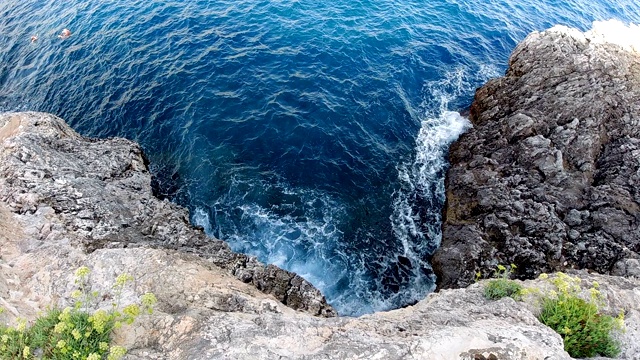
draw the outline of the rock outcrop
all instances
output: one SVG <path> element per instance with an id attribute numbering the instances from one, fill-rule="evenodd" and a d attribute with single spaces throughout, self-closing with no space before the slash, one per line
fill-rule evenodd
<path id="1" fill-rule="evenodd" d="M 265 266 L 246 256 L 232 253 L 222 241 L 205 238 L 201 231 L 188 225 L 186 211 L 168 202 L 158 200 L 151 195 L 150 179 L 142 152 L 137 145 L 124 139 L 85 139 L 74 132 L 60 119 L 43 113 L 12 113 L 0 115 L 0 306 L 6 310 L 0 317 L 4 323 L 20 317 L 33 320 L 39 312 L 53 305 L 62 307 L 72 303 L 73 271 L 83 265 L 91 268 L 92 291 L 110 295 L 116 275 L 125 272 L 136 277 L 135 285 L 122 294 L 121 304 L 133 303 L 145 292 L 153 292 L 159 300 L 154 314 L 139 317 L 133 325 L 124 327 L 115 334 L 115 342 L 129 349 L 128 359 L 438 359 L 478 359 L 496 357 L 507 359 L 568 359 L 559 336 L 536 320 L 533 312 L 509 299 L 497 304 L 482 297 L 480 284 L 468 290 L 454 290 L 433 295 L 412 307 L 358 318 L 321 317 L 334 314 L 315 289 L 296 276 L 272 266 Z M 97 307 L 111 307 L 111 295 L 103 297 Z"/>
<path id="2" fill-rule="evenodd" d="M 114 342 L 129 349 L 127 360 L 158 359 L 193 360 L 216 359 L 398 359 L 441 359 L 562 360 L 571 358 L 564 352 L 561 337 L 535 318 L 538 307 L 535 302 L 524 303 L 508 298 L 497 301 L 486 300 L 482 294 L 484 281 L 463 289 L 443 290 L 410 307 L 356 318 L 336 317 L 324 318 L 293 310 L 250 284 L 245 283 L 200 256 L 173 250 L 145 248 L 102 248 L 89 253 L 64 238 L 45 246 L 32 237 L 40 231 L 41 223 L 24 222 L 22 217 L 7 210 L 4 204 L 0 205 L 0 305 L 7 310 L 0 318 L 4 322 L 18 316 L 29 319 L 52 304 L 64 306 L 73 302 L 69 296 L 73 282 L 73 270 L 80 265 L 91 266 L 90 280 L 94 291 L 108 295 L 117 273 L 126 272 L 136 277 L 135 287 L 126 289 L 121 300 L 123 304 L 134 302 L 142 293 L 153 292 L 159 300 L 154 314 L 140 316 L 133 325 L 122 327 L 115 335 Z M 636 340 L 640 335 L 640 280 L 583 273 L 576 274 L 586 283 L 598 281 L 610 315 L 625 310 L 627 331 L 618 338 L 624 344 L 622 358 L 635 359 L 640 347 Z M 544 288 L 548 282 L 536 280 L 524 282 L 525 287 Z M 110 307 L 112 299 L 107 298 L 97 306 Z"/>
<path id="3" fill-rule="evenodd" d="M 497 301 L 486 300 L 482 294 L 484 280 L 463 289 L 444 289 L 409 307 L 355 318 L 330 316 L 335 314 L 315 288 L 298 276 L 272 266 L 265 266 L 251 257 L 233 253 L 224 242 L 209 238 L 189 224 L 186 210 L 152 196 L 146 161 L 138 145 L 123 139 L 89 139 L 79 136 L 57 117 L 40 113 L 0 113 L 0 306 L 5 310 L 0 316 L 0 323 L 13 322 L 18 316 L 31 321 L 47 307 L 72 304 L 73 271 L 82 265 L 91 268 L 92 291 L 109 295 L 116 275 L 124 272 L 134 275 L 136 282 L 122 293 L 121 304 L 131 303 L 147 292 L 153 292 L 159 300 L 153 315 L 141 315 L 131 326 L 124 326 L 115 333 L 114 342 L 130 350 L 125 359 L 337 359 L 441 359 L 568 360 L 561 337 L 536 319 L 539 305 L 533 298 L 521 303 L 508 298 Z M 587 285 L 599 281 L 605 311 L 612 315 L 625 311 L 627 331 L 617 335 L 623 345 L 621 359 L 637 359 L 640 349 L 640 279 L 591 274 L 581 271 L 575 273 Z M 609 134 L 601 153 L 613 156 L 613 167 L 596 161 L 593 173 L 594 179 L 609 179 L 610 193 L 602 189 L 596 196 L 615 196 L 629 190 L 623 168 L 636 165 L 625 151 L 618 160 L 613 140 L 630 148 L 633 136 L 615 139 Z M 476 203 L 450 197 L 447 218 L 460 218 Z M 619 210 L 620 204 L 611 200 L 591 208 L 580 224 L 585 227 L 604 211 Z M 617 271 L 634 272 L 633 252 L 631 248 L 626 262 Z M 522 285 L 534 288 L 549 286 L 544 280 L 527 280 Z M 99 297 L 97 307 L 111 307 L 111 297 Z M 577 224 L 578 216 L 566 215 L 561 219 Z M 607 232 L 604 219 L 593 228 Z M 572 225 L 580 235 L 589 233 L 576 225 Z"/>
<path id="4" fill-rule="evenodd" d="M 519 278 L 532 278 L 541 272 L 552 272 L 567 268 L 588 269 L 605 274 L 640 276 L 640 93 L 640 28 L 612 22 L 594 23 L 594 29 L 586 33 L 560 26 L 540 33 L 532 33 L 513 51 L 505 77 L 492 80 L 477 90 L 470 117 L 474 128 L 462 136 L 450 149 L 451 167 L 447 174 L 442 245 L 432 259 L 440 288 L 463 287 L 473 282 L 476 272 L 491 276 L 497 264 L 516 264 Z"/>
<path id="5" fill-rule="evenodd" d="M 190 225 L 187 211 L 167 201 L 160 201 L 151 194 L 151 178 L 144 155 L 138 145 L 125 139 L 88 139 L 77 134 L 62 120 L 51 115 L 40 113 L 8 114 L 0 115 L 0 200 L 24 222 L 39 225 L 30 233 L 31 241 L 27 246 L 37 249 L 50 246 L 54 252 L 59 242 L 68 242 L 88 253 L 104 248 L 133 247 L 151 247 L 167 249 L 178 249 L 183 252 L 197 254 L 246 283 L 251 283 L 260 290 L 271 295 L 288 306 L 322 316 L 336 316 L 335 312 L 316 288 L 299 276 L 271 265 L 263 265 L 253 257 L 235 253 L 223 241 L 209 238 L 201 231 Z"/>

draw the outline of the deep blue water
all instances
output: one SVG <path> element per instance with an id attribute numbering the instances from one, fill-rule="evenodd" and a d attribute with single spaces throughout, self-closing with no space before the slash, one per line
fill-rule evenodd
<path id="1" fill-rule="evenodd" d="M 639 23 L 640 5 L 634 0 L 603 1 L 507 0 L 423 1 L 413 0 L 295 0 L 287 1 L 231 0 L 0 0 L 0 111 L 34 110 L 55 113 L 84 135 L 100 137 L 121 136 L 140 142 L 151 160 L 158 193 L 190 208 L 193 222 L 203 225 L 209 234 L 227 240 L 232 247 L 301 274 L 317 286 L 342 314 L 355 315 L 407 305 L 422 298 L 433 289 L 433 276 L 427 259 L 439 243 L 445 161 L 448 144 L 470 125 L 457 113 L 469 107 L 475 88 L 504 72 L 511 49 L 530 32 L 561 23 L 587 30 L 592 21 L 614 18 Z M 74 33 L 63 41 L 56 35 L 65 27 Z M 29 37 L 38 34 L 39 40 L 32 44 Z"/>

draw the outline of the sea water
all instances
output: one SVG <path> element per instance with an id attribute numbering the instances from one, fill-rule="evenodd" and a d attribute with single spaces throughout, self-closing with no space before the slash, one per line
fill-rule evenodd
<path id="1" fill-rule="evenodd" d="M 478 86 L 504 72 L 510 52 L 529 32 L 563 24 L 586 30 L 594 20 L 616 19 L 639 23 L 640 5 L 634 0 L 604 1 L 582 0 L 333 0 L 0 0 L 0 111 L 42 110 L 62 117 L 81 134 L 94 137 L 122 136 L 140 142 L 150 159 L 156 193 L 190 208 L 193 223 L 203 226 L 209 235 L 226 240 L 234 250 L 257 256 L 261 260 L 297 272 L 318 287 L 341 314 L 356 315 L 413 304 L 434 289 L 434 277 L 428 259 L 439 244 L 447 150 L 450 143 L 471 126 L 464 115 Z M 57 36 L 64 27 L 72 31 L 71 37 L 62 40 Z"/>

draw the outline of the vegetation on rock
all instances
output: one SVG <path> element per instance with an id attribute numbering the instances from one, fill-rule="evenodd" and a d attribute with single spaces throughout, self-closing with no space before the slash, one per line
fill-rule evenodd
<path id="1" fill-rule="evenodd" d="M 556 287 L 558 291 L 551 291 L 542 297 L 542 309 L 538 318 L 543 323 L 553 329 L 563 337 L 565 350 L 574 358 L 591 357 L 599 355 L 609 357 L 616 357 L 620 352 L 620 345 L 612 336 L 612 332 L 624 329 L 624 315 L 622 311 L 617 318 L 601 313 L 599 308 L 602 301 L 598 283 L 594 282 L 589 290 L 591 296 L 587 301 L 579 296 L 581 290 L 579 278 L 569 276 L 563 273 L 559 273 L 550 280 Z"/>
<path id="2" fill-rule="evenodd" d="M 600 309 L 603 302 L 598 283 L 594 281 L 589 290 L 590 298 L 586 300 L 579 296 L 582 291 L 580 278 L 570 276 L 560 272 L 551 278 L 546 274 L 541 274 L 540 278 L 548 281 L 557 289 L 544 292 L 537 288 L 524 288 L 517 282 L 509 279 L 510 274 L 516 267 L 512 264 L 510 268 L 499 265 L 494 277 L 484 287 L 484 296 L 488 299 L 497 300 L 508 296 L 520 301 L 524 295 L 535 294 L 538 298 L 541 309 L 538 319 L 562 336 L 565 350 L 573 358 L 593 357 L 599 355 L 609 357 L 616 357 L 621 351 L 619 342 L 614 339 L 612 335 L 614 331 L 624 329 L 624 313 L 620 312 L 617 318 L 601 313 Z M 482 274 L 476 273 L 476 279 L 480 278 Z"/>
<path id="3" fill-rule="evenodd" d="M 511 272 L 517 267 L 513 264 L 508 268 L 502 265 L 497 266 L 498 269 L 494 275 L 496 278 L 489 281 L 484 288 L 484 296 L 488 299 L 497 300 L 506 297 L 511 297 L 517 300 L 520 298 L 520 293 L 524 287 L 517 282 L 509 279 Z M 478 272 L 477 279 L 481 276 Z"/>
<path id="4" fill-rule="evenodd" d="M 19 319 L 15 327 L 0 326 L 0 359 L 39 359 L 62 360 L 72 359 L 87 360 L 117 360 L 126 353 L 126 348 L 110 345 L 112 331 L 126 324 L 131 324 L 143 312 L 152 313 L 153 306 L 157 301 L 153 294 L 147 293 L 140 298 L 140 303 L 123 306 L 120 303 L 122 292 L 126 285 L 133 281 L 133 277 L 125 273 L 118 276 L 110 294 L 102 294 L 113 299 L 110 310 L 98 309 L 93 311 L 102 295 L 96 292 L 91 292 L 88 280 L 90 271 L 87 267 L 81 267 L 75 272 L 77 289 L 72 292 L 71 296 L 76 299 L 74 306 L 62 309 L 54 308 L 50 309 L 36 319 L 31 325 L 25 319 Z"/>

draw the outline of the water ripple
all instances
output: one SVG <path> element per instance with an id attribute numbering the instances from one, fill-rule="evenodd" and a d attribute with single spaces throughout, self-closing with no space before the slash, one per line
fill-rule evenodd
<path id="1" fill-rule="evenodd" d="M 577 0 L 562 1 L 342 0 L 333 1 L 285 0 L 162 0 L 7 0 L 0 3 L 0 110 L 35 110 L 52 112 L 66 119 L 77 131 L 90 136 L 123 136 L 140 142 L 151 159 L 158 193 L 191 208 L 194 221 L 203 225 L 210 234 L 228 240 L 232 247 L 302 274 L 320 288 L 340 313 L 354 315 L 408 305 L 431 291 L 434 278 L 427 260 L 438 243 L 447 145 L 469 124 L 453 112 L 467 108 L 475 88 L 503 71 L 510 51 L 529 32 L 560 23 L 586 29 L 592 21 L 613 18 L 639 22 L 640 6 L 633 0 L 612 2 Z M 71 28 L 72 36 L 64 41 L 56 37 L 63 28 Z M 33 34 L 40 37 L 34 44 L 28 41 Z"/>

